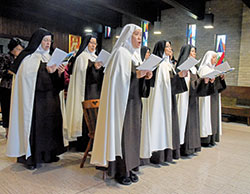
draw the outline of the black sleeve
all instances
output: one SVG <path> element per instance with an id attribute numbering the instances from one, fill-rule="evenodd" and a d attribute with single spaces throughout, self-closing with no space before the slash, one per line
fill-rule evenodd
<path id="1" fill-rule="evenodd" d="M 222 81 L 221 77 L 217 77 L 214 82 L 215 92 L 216 90 L 219 94 L 220 93 L 224 90 L 226 89 L 226 83 L 224 79 Z"/>
<path id="2" fill-rule="evenodd" d="M 156 72 L 158 68 L 158 67 L 152 72 L 153 74 L 153 75 L 151 79 L 150 80 L 150 87 L 154 87 L 155 86 Z"/>
<path id="3" fill-rule="evenodd" d="M 64 89 L 64 72 L 62 73 L 60 77 L 59 78 L 58 71 L 57 69 L 54 73 L 50 74 L 51 79 L 52 81 L 53 87 L 58 93 L 62 90 Z"/>
<path id="4" fill-rule="evenodd" d="M 91 62 L 89 59 L 87 70 L 87 79 L 86 77 L 87 81 L 85 81 L 89 84 L 96 84 L 94 83 L 102 85 L 102 82 L 104 74 L 103 71 L 104 71 L 104 67 L 99 68 L 101 69 L 96 69 L 94 65 L 95 62 Z"/>
<path id="5" fill-rule="evenodd" d="M 215 92 L 214 88 L 214 84 L 213 84 L 209 82 L 206 84 L 204 79 L 202 78 L 198 78 L 198 79 L 193 81 L 192 83 L 191 81 L 191 88 L 196 91 L 192 93 L 195 94 L 197 96 L 203 97 L 206 96 L 213 94 Z"/>
<path id="6" fill-rule="evenodd" d="M 5 77 L 10 77 L 11 79 L 12 75 L 8 73 L 9 68 L 12 62 L 9 56 L 10 55 L 2 54 L 4 55 L 0 55 L 0 78 Z"/>
<path id="7" fill-rule="evenodd" d="M 141 78 L 140 80 L 139 78 L 140 96 L 145 98 L 149 97 L 150 91 L 150 82 L 151 84 L 150 80 L 146 80 L 145 78 Z"/>
<path id="8" fill-rule="evenodd" d="M 187 87 L 186 83 L 184 78 L 180 78 L 178 74 L 175 74 L 174 76 L 173 72 L 170 72 L 171 85 L 171 89 L 172 95 L 173 95 L 177 94 L 182 93 L 188 90 Z"/>

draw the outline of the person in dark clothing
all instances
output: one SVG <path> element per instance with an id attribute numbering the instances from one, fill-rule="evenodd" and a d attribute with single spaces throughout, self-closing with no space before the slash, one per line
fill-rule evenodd
<path id="1" fill-rule="evenodd" d="M 2 114 L 3 126 L 6 130 L 6 139 L 8 135 L 9 121 L 10 103 L 11 95 L 12 79 L 13 75 L 9 72 L 11 66 L 16 58 L 20 53 L 23 50 L 24 46 L 22 40 L 18 38 L 12 38 L 9 43 L 8 46 L 9 51 L 8 54 L 1 54 L 0 57 L 0 101 Z"/>

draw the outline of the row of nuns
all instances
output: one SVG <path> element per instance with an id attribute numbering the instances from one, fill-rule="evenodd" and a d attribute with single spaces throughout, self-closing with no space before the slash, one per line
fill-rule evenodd
<path id="1" fill-rule="evenodd" d="M 7 144 L 7 157 L 17 157 L 17 162 L 23 163 L 28 169 L 36 169 L 41 163 L 56 162 L 61 158 L 57 157 L 66 151 L 65 146 L 74 144 L 80 151 L 84 151 L 88 141 L 88 132 L 86 124 L 83 118 L 82 101 L 92 99 L 100 99 L 100 103 L 96 126 L 95 137 L 90 162 L 100 170 L 104 170 L 120 184 L 129 185 L 138 181 L 139 166 L 153 163 L 157 166 L 168 165 L 183 156 L 194 154 L 201 150 L 201 146 L 213 146 L 219 139 L 221 132 L 220 103 L 220 92 L 226 88 L 223 75 L 215 79 L 201 78 L 215 68 L 217 56 L 215 52 L 209 50 L 204 56 L 199 68 L 193 67 L 187 71 L 178 71 L 177 67 L 183 63 L 188 57 L 196 57 L 196 48 L 190 45 L 186 45 L 181 48 L 179 59 L 175 65 L 170 41 L 163 40 L 156 43 L 152 53 L 163 59 L 153 72 L 148 70 L 137 70 L 138 66 L 150 56 L 150 49 L 146 47 L 141 47 L 142 28 L 133 24 L 127 24 L 123 29 L 112 50 L 111 55 L 104 67 L 102 63 L 96 63 L 96 54 L 97 38 L 93 36 L 85 36 L 77 53 L 69 62 L 68 66 L 60 65 L 59 67 L 46 65 L 53 52 L 53 34 L 45 29 L 40 28 L 32 36 L 27 47 L 23 50 L 10 67 L 10 71 L 14 73 L 11 99 L 9 132 Z M 62 95 L 61 90 L 67 88 L 67 97 L 65 101 Z M 67 87 L 65 85 L 68 74 L 70 78 Z"/>

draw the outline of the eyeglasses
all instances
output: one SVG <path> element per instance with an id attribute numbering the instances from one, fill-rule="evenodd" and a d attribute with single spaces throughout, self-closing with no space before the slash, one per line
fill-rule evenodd
<path id="1" fill-rule="evenodd" d="M 50 39 L 44 39 L 41 41 L 48 42 L 52 43 L 53 41 Z"/>
<path id="2" fill-rule="evenodd" d="M 89 43 L 94 45 L 96 46 L 99 45 L 95 42 L 89 42 Z"/>
<path id="3" fill-rule="evenodd" d="M 13 50 L 18 51 L 22 51 L 24 49 L 22 48 L 15 47 Z"/>

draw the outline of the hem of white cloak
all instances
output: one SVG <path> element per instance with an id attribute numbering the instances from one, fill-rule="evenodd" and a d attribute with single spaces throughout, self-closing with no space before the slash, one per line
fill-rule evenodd
<path id="1" fill-rule="evenodd" d="M 94 163 L 91 162 L 89 163 L 95 166 L 106 167 L 107 169 L 108 165 L 108 162 L 105 164 L 97 162 L 92 162 Z"/>
<path id="2" fill-rule="evenodd" d="M 210 134 L 206 134 L 208 135 L 199 136 L 202 138 L 207 138 L 209 136 L 214 135 L 212 133 Z"/>
<path id="3" fill-rule="evenodd" d="M 17 157 L 15 158 L 20 157 L 26 155 L 26 153 L 18 154 L 7 154 L 6 152 L 6 156 L 9 157 Z M 28 157 L 29 157 L 29 156 L 28 155 Z"/>
<path id="4" fill-rule="evenodd" d="M 153 152 L 164 151 L 165 149 L 169 149 L 173 150 L 173 148 L 171 147 L 165 147 L 163 148 L 159 148 L 152 150 L 151 149 L 151 154 L 148 154 L 151 156 L 146 155 L 148 156 L 142 155 L 140 155 L 140 158 L 145 159 L 151 158 Z"/>
<path id="5" fill-rule="evenodd" d="M 76 133 L 72 135 L 69 137 L 68 138 L 66 134 L 64 138 L 68 141 L 71 142 L 72 141 L 76 141 L 77 139 L 77 137 L 81 137 L 82 136 L 82 132 L 78 132 L 80 133 Z"/>

